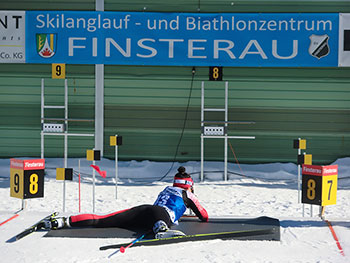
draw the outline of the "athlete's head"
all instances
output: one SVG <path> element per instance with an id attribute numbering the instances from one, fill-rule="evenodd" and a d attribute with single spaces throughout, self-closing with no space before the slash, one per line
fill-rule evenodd
<path id="1" fill-rule="evenodd" d="M 186 174 L 186 169 L 182 166 L 181 165 L 178 169 L 178 173 L 174 176 L 173 186 L 182 188 L 187 190 L 188 189 L 192 188 L 194 183 L 191 177 L 187 172 Z"/>

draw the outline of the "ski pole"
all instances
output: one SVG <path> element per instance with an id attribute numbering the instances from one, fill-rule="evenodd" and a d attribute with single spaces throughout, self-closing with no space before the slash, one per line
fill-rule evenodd
<path id="1" fill-rule="evenodd" d="M 107 257 L 109 258 L 111 257 L 119 251 L 122 253 L 125 253 L 125 250 L 133 245 L 145 237 L 148 233 L 145 233 L 134 240 L 129 244 L 125 247 L 121 246 L 123 247 L 120 247 L 120 249 L 114 252 L 110 255 Z"/>
<path id="2" fill-rule="evenodd" d="M 128 246 L 124 247 L 123 246 L 120 248 L 120 252 L 123 253 L 124 253 L 126 249 L 130 247 L 139 241 L 144 238 L 145 234 L 142 235 L 136 239 L 131 242 Z"/>

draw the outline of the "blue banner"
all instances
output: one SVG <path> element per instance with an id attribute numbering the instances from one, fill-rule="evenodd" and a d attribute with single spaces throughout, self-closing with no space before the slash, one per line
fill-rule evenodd
<path id="1" fill-rule="evenodd" d="M 125 65 L 147 65 L 208 66 L 253 67 L 338 67 L 338 13 L 225 13 L 215 14 L 193 13 L 158 13 L 124 12 L 56 11 L 26 11 L 26 63 L 104 64 Z"/>

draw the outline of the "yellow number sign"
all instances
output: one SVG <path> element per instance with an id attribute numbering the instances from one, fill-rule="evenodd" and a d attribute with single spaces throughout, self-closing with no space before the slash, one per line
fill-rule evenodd
<path id="1" fill-rule="evenodd" d="M 52 78 L 55 79 L 65 79 L 65 64 L 52 64 Z"/>
<path id="2" fill-rule="evenodd" d="M 322 203 L 321 205 L 323 206 L 336 204 L 337 190 L 337 175 L 330 175 L 328 176 L 323 176 L 322 181 L 323 188 L 322 189 Z"/>
<path id="3" fill-rule="evenodd" d="M 10 168 L 10 196 L 13 197 L 18 198 L 22 198 L 23 196 L 23 184 L 24 186 L 23 180 L 24 176 L 23 178 L 24 171 L 20 169 Z"/>

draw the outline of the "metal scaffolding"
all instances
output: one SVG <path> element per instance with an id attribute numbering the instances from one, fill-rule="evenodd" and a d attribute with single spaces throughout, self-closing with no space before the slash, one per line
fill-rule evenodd
<path id="1" fill-rule="evenodd" d="M 228 130 L 228 124 L 252 124 L 255 122 L 242 122 L 228 121 L 228 81 L 225 82 L 225 104 L 224 108 L 205 108 L 205 94 L 204 87 L 206 82 L 202 81 L 201 90 L 201 177 L 201 181 L 204 181 L 204 139 L 224 139 L 224 179 L 226 182 L 228 178 L 227 175 L 227 162 L 228 156 L 227 149 L 228 139 L 255 139 L 255 136 L 227 136 Z M 205 112 L 224 112 L 224 121 L 205 121 Z M 212 125 L 213 124 L 218 124 L 215 126 L 206 126 L 206 124 Z"/>
<path id="2" fill-rule="evenodd" d="M 45 105 L 45 81 L 43 78 L 41 81 L 41 158 L 44 158 L 44 144 L 45 136 L 64 136 L 64 168 L 67 168 L 68 154 L 68 136 L 85 136 L 92 137 L 96 134 L 82 133 L 68 133 L 68 121 L 79 121 L 77 122 L 85 121 L 95 121 L 88 119 L 68 119 L 68 88 L 67 79 L 64 80 L 64 105 Z M 60 109 L 64 110 L 64 118 L 45 118 L 45 109 Z M 65 199 L 66 185 L 65 180 L 63 180 L 63 212 L 65 212 Z M 58 121 L 62 123 L 52 123 L 52 121 Z M 44 122 L 49 120 L 49 123 Z"/>

